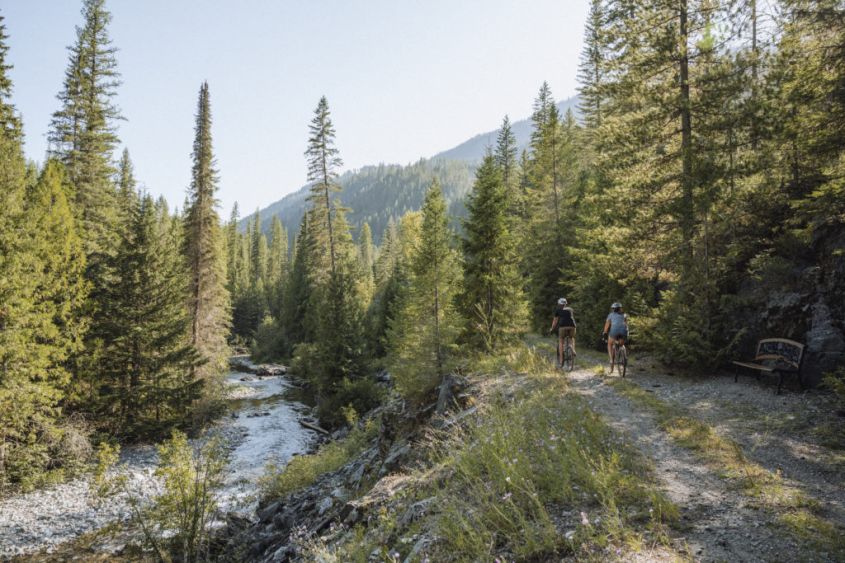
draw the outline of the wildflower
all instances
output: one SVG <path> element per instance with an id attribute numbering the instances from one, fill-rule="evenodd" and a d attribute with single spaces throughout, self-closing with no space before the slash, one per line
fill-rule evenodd
<path id="1" fill-rule="evenodd" d="M 506 501 L 511 498 L 512 494 L 513 493 L 509 492 L 502 496 L 502 500 L 505 501 Z"/>
<path id="2" fill-rule="evenodd" d="M 506 482 L 509 483 L 511 482 L 511 480 L 510 476 L 507 476 L 505 479 Z"/>

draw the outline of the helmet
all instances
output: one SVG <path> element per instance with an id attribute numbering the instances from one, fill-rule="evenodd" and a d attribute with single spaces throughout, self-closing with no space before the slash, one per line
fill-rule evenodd
<path id="1" fill-rule="evenodd" d="M 612 311 L 613 310 L 617 309 L 622 308 L 622 304 L 618 302 L 614 302 L 611 306 Z"/>
<path id="2" fill-rule="evenodd" d="M 560 305 L 564 306 L 568 303 L 566 299 L 564 298 L 559 298 L 557 302 L 559 306 Z"/>

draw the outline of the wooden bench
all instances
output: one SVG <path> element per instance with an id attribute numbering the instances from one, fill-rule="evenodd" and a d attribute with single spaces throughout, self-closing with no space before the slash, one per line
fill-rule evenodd
<path id="1" fill-rule="evenodd" d="M 758 381 L 761 373 L 771 374 L 776 372 L 779 376 L 777 394 L 780 394 L 786 375 L 795 375 L 802 389 L 805 388 L 801 372 L 804 350 L 804 345 L 788 339 L 777 338 L 763 339 L 758 342 L 756 355 L 752 361 L 733 361 L 735 368 L 735 382 L 738 381 L 740 367 L 756 371 Z"/>

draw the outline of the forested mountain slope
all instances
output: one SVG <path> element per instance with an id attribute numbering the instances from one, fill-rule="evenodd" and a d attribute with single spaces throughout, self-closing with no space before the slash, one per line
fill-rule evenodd
<path id="1" fill-rule="evenodd" d="M 351 209 L 347 219 L 355 229 L 368 222 L 372 230 L 374 242 L 379 243 L 383 232 L 391 218 L 396 220 L 408 211 L 420 209 L 426 189 L 435 176 L 440 181 L 451 217 L 463 217 L 465 213 L 463 201 L 472 184 L 475 167 L 482 158 L 487 147 L 495 146 L 498 128 L 478 135 L 452 148 L 409 165 L 387 164 L 372 165 L 344 173 L 339 180 L 343 189 L 339 196 L 343 204 Z M 294 232 L 299 224 L 307 204 L 306 199 L 309 189 L 307 185 L 260 210 L 263 231 L 268 233 L 273 216 L 278 216 L 290 234 Z M 511 123 L 511 127 L 519 152 L 528 147 L 532 125 L 528 118 Z M 578 115 L 579 98 L 574 96 L 556 104 L 563 116 L 569 109 Z M 250 214 L 241 220 L 241 228 L 245 228 L 254 215 Z"/>
<path id="2" fill-rule="evenodd" d="M 464 216 L 463 199 L 471 188 L 474 176 L 474 165 L 462 161 L 422 160 L 406 166 L 394 164 L 381 164 L 347 172 L 340 176 L 339 183 L 343 189 L 338 198 L 342 204 L 350 209 L 348 220 L 354 229 L 369 222 L 375 243 L 379 243 L 383 232 L 392 217 L 396 221 L 408 211 L 418 210 L 421 206 L 427 188 L 435 177 L 440 181 L 450 214 L 454 217 Z M 274 216 L 278 216 L 289 233 L 295 232 L 306 209 L 309 186 L 304 187 L 261 210 L 262 231 L 267 232 Z M 253 213 L 241 221 L 242 229 L 253 218 Z"/>

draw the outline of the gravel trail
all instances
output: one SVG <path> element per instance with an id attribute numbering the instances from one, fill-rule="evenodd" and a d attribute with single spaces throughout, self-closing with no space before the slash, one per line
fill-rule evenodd
<path id="1" fill-rule="evenodd" d="M 568 375 L 574 389 L 586 398 L 593 409 L 603 415 L 616 430 L 629 438 L 631 443 L 652 461 L 657 482 L 669 499 L 681 508 L 681 537 L 676 538 L 678 550 L 683 550 L 687 545 L 689 554 L 697 561 L 707 562 L 728 561 L 785 561 L 791 559 L 784 554 L 798 553 L 798 546 L 775 529 L 772 515 L 751 506 L 741 494 L 730 489 L 726 482 L 697 460 L 692 453 L 674 444 L 672 440 L 659 426 L 655 418 L 603 383 L 602 378 L 587 370 L 577 370 Z"/>

